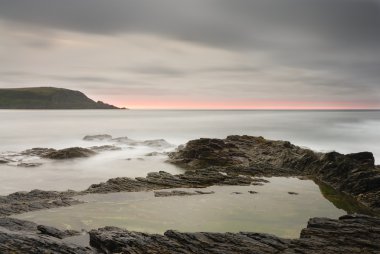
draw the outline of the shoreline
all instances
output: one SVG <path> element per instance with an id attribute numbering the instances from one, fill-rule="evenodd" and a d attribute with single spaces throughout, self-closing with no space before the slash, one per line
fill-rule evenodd
<path id="1" fill-rule="evenodd" d="M 202 139 L 189 141 L 187 145 L 169 154 L 169 162 L 186 167 L 187 171 L 183 174 L 173 175 L 162 171 L 149 173 L 146 177 L 138 177 L 134 179 L 123 177 L 113 178 L 104 183 L 94 184 L 84 191 L 69 191 L 65 192 L 45 191 L 18 192 L 5 196 L 0 196 L 0 214 L 3 220 L 11 220 L 8 216 L 19 213 L 57 207 L 69 206 L 82 203 L 72 198 L 78 195 L 84 195 L 94 193 L 102 193 L 147 191 L 180 188 L 202 188 L 214 185 L 249 185 L 263 182 L 261 177 L 278 176 L 295 177 L 293 176 L 313 177 L 336 190 L 344 192 L 357 201 L 365 205 L 376 214 L 380 209 L 380 198 L 377 181 L 380 177 L 379 166 L 375 166 L 372 154 L 367 152 L 347 155 L 342 155 L 335 152 L 329 153 L 316 153 L 308 149 L 301 148 L 284 141 L 278 141 L 266 140 L 261 137 L 241 136 L 230 136 L 225 139 Z M 379 235 L 380 229 L 373 234 L 369 227 L 376 228 L 380 227 L 380 218 L 361 215 L 342 216 L 339 220 L 313 218 L 309 220 L 308 228 L 303 230 L 300 239 L 286 240 L 265 234 L 249 233 L 254 235 L 255 244 L 245 244 L 247 235 L 242 234 L 218 233 L 180 233 L 168 230 L 164 235 L 159 237 L 153 234 L 145 234 L 109 227 L 90 231 L 90 242 L 92 246 L 105 252 L 120 251 L 128 251 L 125 253 L 145 253 L 141 250 L 158 251 L 154 248 L 164 249 L 170 253 L 191 253 L 184 251 L 190 248 L 202 248 L 207 253 L 213 253 L 210 246 L 196 240 L 188 240 L 197 237 L 204 237 L 222 242 L 229 253 L 239 253 L 243 250 L 257 251 L 257 253 L 267 253 L 268 251 L 293 250 L 295 245 L 308 251 L 318 251 L 317 245 L 322 241 L 326 245 L 330 245 L 337 251 L 355 251 L 359 246 L 371 252 L 380 248 Z M 356 242 L 357 246 L 352 246 L 348 235 L 341 250 L 339 246 L 332 236 L 343 236 L 347 233 L 341 230 L 342 226 L 350 228 L 353 224 L 361 226 L 361 230 L 371 234 L 372 245 Z M 325 234 L 331 234 L 330 238 L 322 237 L 319 231 L 325 226 L 330 229 Z M 32 239 L 39 239 L 44 232 L 34 230 L 31 234 Z M 0 242 L 0 249 L 6 251 L 10 248 L 21 248 L 12 244 L 3 246 Z M 0 235 L 14 237 L 13 233 L 0 231 Z M 93 250 L 80 249 L 81 253 L 92 253 Z M 130 239 L 120 246 L 121 237 Z M 367 183 L 364 189 L 355 182 Z M 231 237 L 238 243 L 229 244 Z M 39 243 L 33 240 L 33 244 L 37 247 Z M 356 238 L 363 237 L 354 233 Z M 48 239 L 56 243 L 57 239 Z M 131 247 L 131 240 L 136 246 Z M 268 246 L 268 238 L 272 242 Z M 59 243 L 67 247 L 63 241 Z"/>

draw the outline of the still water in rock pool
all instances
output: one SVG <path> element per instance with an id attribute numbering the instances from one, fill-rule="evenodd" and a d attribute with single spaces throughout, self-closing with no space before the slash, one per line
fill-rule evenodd
<path id="1" fill-rule="evenodd" d="M 201 190 L 208 191 L 214 191 L 214 194 L 187 196 L 155 197 L 153 192 L 120 193 L 104 194 L 94 194 L 78 197 L 86 203 L 70 207 L 30 212 L 12 217 L 34 221 L 39 224 L 49 225 L 62 229 L 88 230 L 106 226 L 115 226 L 134 231 L 154 233 L 162 233 L 169 229 L 173 229 L 185 232 L 207 231 L 212 232 L 233 232 L 246 231 L 270 233 L 289 238 L 298 237 L 302 228 L 306 227 L 308 219 L 312 217 L 323 217 L 336 218 L 347 213 L 344 209 L 355 212 L 359 209 L 351 200 L 346 199 L 326 187 L 320 187 L 311 180 L 302 180 L 295 178 L 274 177 L 267 180 L 271 181 L 261 186 L 214 186 Z M 331 203 L 324 195 L 335 202 Z M 249 191 L 258 192 L 252 195 Z M 182 189 L 181 190 L 192 191 L 192 189 Z"/>

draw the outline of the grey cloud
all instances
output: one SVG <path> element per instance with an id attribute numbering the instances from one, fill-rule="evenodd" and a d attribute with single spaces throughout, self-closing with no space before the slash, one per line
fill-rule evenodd
<path id="1" fill-rule="evenodd" d="M 246 75 L 242 89 L 247 89 L 248 78 L 254 79 L 254 75 L 263 71 L 270 72 L 271 68 L 282 66 L 322 73 L 318 76 L 283 77 L 285 81 L 300 83 L 320 94 L 331 95 L 346 95 L 351 93 L 350 98 L 357 96 L 367 97 L 372 100 L 380 99 L 380 0 L 154 0 L 0 0 L 0 20 L 17 29 L 25 29 L 32 33 L 41 29 L 64 30 L 105 35 L 118 39 L 118 34 L 137 33 L 147 33 L 205 45 L 210 48 L 224 49 L 249 59 L 251 52 L 262 52 L 269 56 L 273 62 L 265 66 L 258 66 L 252 56 L 253 65 L 245 64 L 236 64 L 187 69 L 183 68 L 156 64 L 125 68 L 125 72 L 164 77 L 187 78 L 192 75 L 203 74 L 214 74 L 222 77 L 230 75 Z M 57 81 L 90 83 L 95 88 L 109 83 L 118 86 L 127 85 L 136 89 L 139 84 L 145 92 L 147 87 L 155 88 L 157 92 L 161 91 L 169 92 L 171 88 L 164 85 L 144 84 L 134 81 L 128 81 L 99 76 L 77 76 L 64 75 L 46 77 Z M 41 38 L 35 41 L 24 41 L 28 46 L 39 48 L 49 48 L 48 38 Z M 11 73 L 1 73 L 2 77 L 8 77 Z M 219 92 L 227 88 L 220 86 Z"/>
<path id="2" fill-rule="evenodd" d="M 277 41 L 270 41 L 274 35 L 279 34 L 276 39 L 281 43 L 281 37 L 288 38 L 295 36 L 309 36 L 322 42 L 344 47 L 360 45 L 378 47 L 380 39 L 380 8 L 377 0 L 238 0 L 162 0 L 158 1 L 146 0 L 64 0 L 0 0 L 0 18 L 4 19 L 47 27 L 80 31 L 81 32 L 109 34 L 131 32 L 144 32 L 155 33 L 208 44 L 235 47 L 263 47 Z"/>
<path id="3" fill-rule="evenodd" d="M 160 75 L 171 76 L 175 76 L 179 77 L 180 76 L 184 76 L 186 73 L 186 71 L 181 69 L 162 65 L 146 65 L 148 66 L 143 66 L 132 68 L 127 68 L 124 70 L 137 73 L 151 75 Z"/>

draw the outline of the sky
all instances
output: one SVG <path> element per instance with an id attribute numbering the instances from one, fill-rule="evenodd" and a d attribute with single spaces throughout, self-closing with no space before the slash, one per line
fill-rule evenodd
<path id="1" fill-rule="evenodd" d="M 94 99 L 130 108 L 217 109 L 380 109 L 380 0 L 0 0 L 0 88 L 51 86 L 79 90 Z"/>

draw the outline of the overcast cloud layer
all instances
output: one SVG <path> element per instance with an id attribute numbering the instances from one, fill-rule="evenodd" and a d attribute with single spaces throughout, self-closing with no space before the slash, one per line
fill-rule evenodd
<path id="1" fill-rule="evenodd" d="M 96 99 L 101 99 L 125 106 L 134 107 L 263 108 L 305 107 L 316 108 L 334 107 L 347 108 L 380 108 L 380 1 L 374 0 L 133 0 L 0 0 L 0 87 L 55 86 L 81 90 Z"/>

